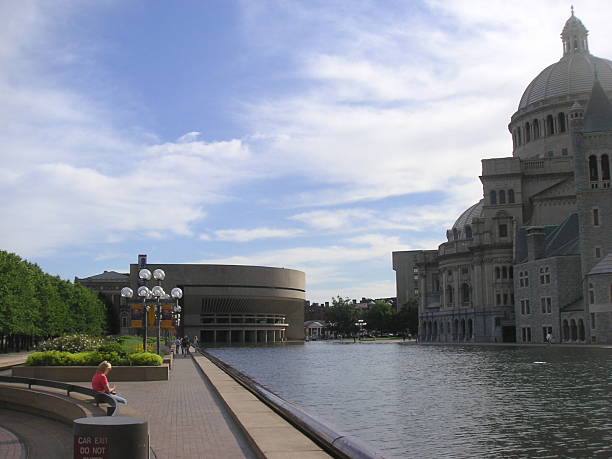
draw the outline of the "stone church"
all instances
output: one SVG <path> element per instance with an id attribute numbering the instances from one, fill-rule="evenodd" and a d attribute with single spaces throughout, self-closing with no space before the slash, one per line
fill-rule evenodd
<path id="1" fill-rule="evenodd" d="M 437 250 L 398 251 L 393 253 L 393 268 L 396 272 L 398 307 L 415 299 L 419 306 L 419 337 L 424 342 L 501 342 L 544 343 L 548 335 L 556 343 L 612 344 L 612 191 L 610 187 L 610 158 L 612 154 L 612 61 L 594 56 L 589 52 L 587 28 L 572 12 L 561 33 L 563 55 L 559 61 L 547 67 L 528 85 L 508 126 L 513 142 L 512 157 L 482 160 L 483 198 L 460 215 Z"/>

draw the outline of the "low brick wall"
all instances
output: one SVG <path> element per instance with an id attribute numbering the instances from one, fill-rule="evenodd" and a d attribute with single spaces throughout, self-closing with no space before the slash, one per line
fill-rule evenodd
<path id="1" fill-rule="evenodd" d="M 67 382 L 82 382 L 91 381 L 96 371 L 96 367 L 90 366 L 20 366 L 12 368 L 12 376 L 17 376 Z M 169 379 L 169 366 L 166 364 L 159 366 L 114 366 L 109 375 L 110 382 L 125 381 L 156 381 Z"/>

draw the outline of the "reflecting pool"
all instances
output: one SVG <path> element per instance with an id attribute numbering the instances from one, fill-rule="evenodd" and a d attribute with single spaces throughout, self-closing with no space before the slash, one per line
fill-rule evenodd
<path id="1" fill-rule="evenodd" d="M 388 457 L 419 458 L 485 458 L 500 457 L 547 458 L 612 457 L 612 349 L 546 347 L 424 346 L 411 344 L 310 342 L 305 344 L 268 347 L 207 349 L 214 355 L 248 375 L 277 394 L 316 415 L 341 431 L 357 436 Z"/>

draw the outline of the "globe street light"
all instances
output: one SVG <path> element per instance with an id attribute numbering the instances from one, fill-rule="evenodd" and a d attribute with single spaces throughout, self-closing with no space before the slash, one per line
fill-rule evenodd
<path id="1" fill-rule="evenodd" d="M 137 291 L 137 295 L 142 298 L 142 302 L 144 315 L 144 324 L 143 351 L 147 353 L 148 327 L 148 313 L 149 307 L 146 300 L 152 300 L 156 302 L 157 340 L 157 353 L 160 354 L 161 348 L 161 300 L 167 300 L 173 297 L 176 301 L 176 305 L 172 309 L 178 315 L 182 309 L 178 304 L 179 299 L 184 295 L 180 288 L 176 287 L 171 290 L 171 295 L 168 295 L 160 284 L 165 278 L 165 272 L 161 269 L 155 269 L 152 274 L 149 269 L 143 268 L 138 273 L 139 278 L 144 282 L 155 279 L 158 284 L 150 289 L 144 285 L 140 286 Z M 121 296 L 127 299 L 134 297 L 132 289 L 128 287 L 124 287 L 121 291 Z"/>
<path id="2" fill-rule="evenodd" d="M 354 325 L 359 328 L 359 334 L 360 340 L 362 339 L 362 335 L 363 327 L 364 327 L 368 324 L 363 319 L 359 319 Z"/>

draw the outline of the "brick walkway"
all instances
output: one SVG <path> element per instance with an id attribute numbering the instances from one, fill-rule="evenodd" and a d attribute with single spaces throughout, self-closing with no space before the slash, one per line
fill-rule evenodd
<path id="1" fill-rule="evenodd" d="M 236 458 L 254 458 L 255 456 L 242 433 L 196 368 L 191 358 L 178 357 L 174 360 L 170 381 L 128 382 L 119 382 L 115 384 L 120 394 L 128 399 L 128 406 L 120 405 L 119 415 L 139 417 L 147 420 L 149 424 L 150 442 L 152 450 L 158 459 L 176 459 L 207 458 L 213 459 Z M 112 385 L 112 370 L 109 376 Z"/>

